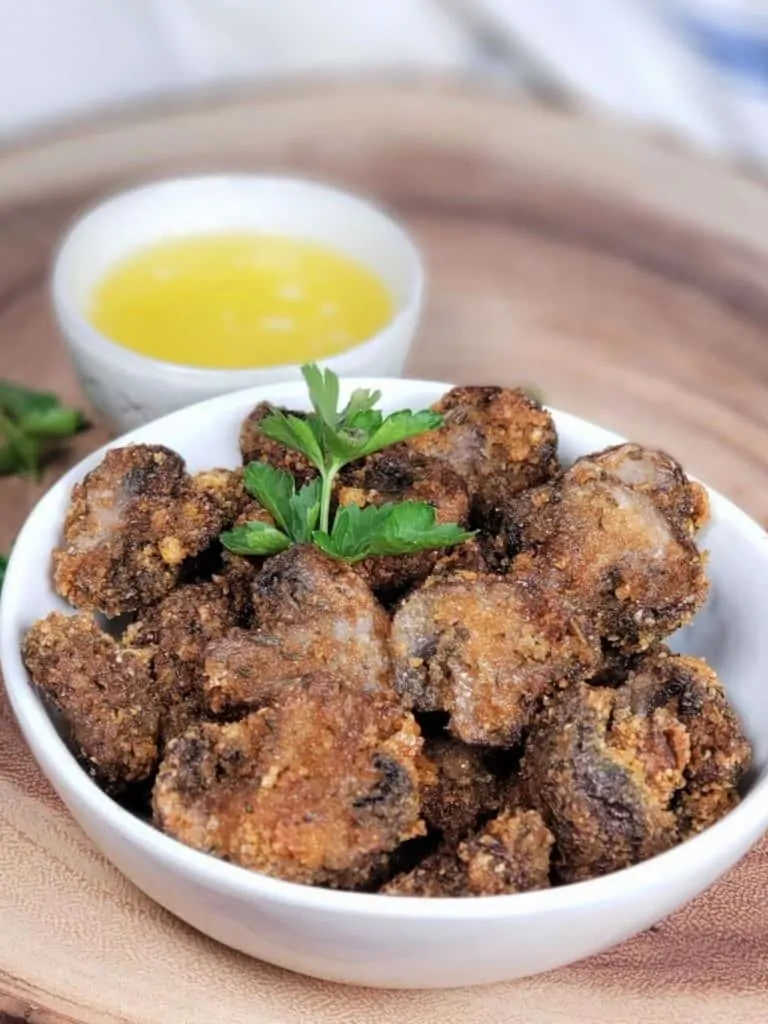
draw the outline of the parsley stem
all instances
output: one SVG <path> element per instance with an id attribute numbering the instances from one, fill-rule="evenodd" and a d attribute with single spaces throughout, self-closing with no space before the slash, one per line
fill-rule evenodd
<path id="1" fill-rule="evenodd" d="M 334 481 L 341 467 L 339 463 L 332 463 L 322 474 L 321 504 L 320 515 L 320 530 L 325 533 L 330 533 L 330 508 Z"/>

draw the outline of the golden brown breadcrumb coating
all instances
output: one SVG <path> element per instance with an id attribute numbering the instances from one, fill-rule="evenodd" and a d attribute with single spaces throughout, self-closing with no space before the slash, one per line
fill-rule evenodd
<path id="1" fill-rule="evenodd" d="M 304 456 L 267 437 L 261 430 L 260 424 L 274 409 L 270 402 L 262 402 L 257 405 L 243 422 L 240 435 L 240 447 L 244 465 L 253 461 L 267 463 L 292 475 L 297 480 L 297 487 L 318 475 L 316 470 Z M 293 410 L 281 409 L 282 413 L 289 413 L 303 419 L 307 414 Z"/>
<path id="2" fill-rule="evenodd" d="M 479 817 L 498 810 L 502 796 L 502 783 L 489 768 L 482 750 L 446 736 L 425 740 L 424 754 L 435 769 L 434 774 L 424 783 L 422 813 L 427 825 L 440 830 L 448 840 L 459 840 L 476 825 Z"/>
<path id="3" fill-rule="evenodd" d="M 512 564 L 511 575 L 523 585 L 555 597 L 562 608 L 589 618 L 605 642 L 628 651 L 648 649 L 689 621 L 704 603 L 708 592 L 704 558 L 689 535 L 672 528 L 650 493 L 622 482 L 608 471 L 586 461 L 576 465 L 554 484 L 527 493 L 507 508 L 515 520 L 521 552 Z"/>
<path id="4" fill-rule="evenodd" d="M 411 449 L 426 455 L 443 459 L 463 478 L 483 515 L 518 492 L 549 480 L 559 469 L 556 431 L 551 415 L 520 389 L 463 386 L 453 388 L 432 407 L 444 416 L 444 424 L 440 429 L 417 436 L 406 443 Z"/>
<path id="5" fill-rule="evenodd" d="M 430 458 L 412 451 L 405 445 L 398 445 L 353 464 L 343 472 L 337 494 L 339 506 L 354 504 L 362 507 L 409 500 L 431 504 L 435 508 L 437 524 L 454 523 L 465 526 L 469 523 L 469 496 L 463 479 L 443 460 Z M 414 585 L 428 577 L 446 550 L 437 549 L 406 555 L 369 558 L 357 564 L 356 569 L 384 599 L 401 595 Z"/>
<path id="6" fill-rule="evenodd" d="M 156 605 L 146 610 L 141 619 L 127 629 L 125 639 L 131 646 L 151 648 L 157 696 L 161 710 L 161 737 L 163 746 L 204 714 L 203 685 L 204 660 L 209 644 L 224 637 L 237 621 L 231 594 L 223 580 L 182 585 Z"/>
<path id="7" fill-rule="evenodd" d="M 609 688 L 579 684 L 555 697 L 535 722 L 526 747 L 522 771 L 527 797 L 541 813 L 557 839 L 559 877 L 564 881 L 579 881 L 614 871 L 656 855 L 722 815 L 738 800 L 737 784 L 749 761 L 749 748 L 734 715 L 728 709 L 717 676 L 701 661 L 660 651 L 643 658 L 621 687 Z"/>
<path id="8" fill-rule="evenodd" d="M 76 608 L 100 611 L 110 617 L 134 611 L 163 598 L 175 586 L 183 561 L 205 549 L 222 528 L 222 513 L 215 500 L 187 474 L 183 459 L 173 451 L 158 445 L 135 445 L 108 451 L 102 462 L 74 487 L 65 521 L 63 546 L 54 552 L 54 579 L 57 591 Z"/>
<path id="9" fill-rule="evenodd" d="M 61 713 L 78 751 L 91 773 L 107 786 L 143 781 L 150 776 L 157 761 L 159 716 L 150 671 L 150 652 L 125 647 L 99 628 L 91 616 L 84 614 L 72 616 L 53 613 L 34 624 L 25 637 L 23 653 L 25 662 L 34 681 Z"/>
<path id="10" fill-rule="evenodd" d="M 288 687 L 278 705 L 262 709 L 235 723 L 197 725 L 171 743 L 156 780 L 153 798 L 155 823 L 165 832 L 194 847 L 249 868 L 295 882 L 353 888 L 367 884 L 387 853 L 404 841 L 421 833 L 418 763 L 422 742 L 415 721 L 395 704 L 381 701 L 328 676 L 313 676 Z"/>
<path id="11" fill-rule="evenodd" d="M 380 890 L 384 895 L 430 897 L 470 897 L 509 894 L 549 887 L 550 853 L 554 840 L 539 814 L 534 811 L 505 811 L 456 847 L 447 844 L 426 858 L 410 872 L 395 877 Z"/>
<path id="12" fill-rule="evenodd" d="M 434 578 L 406 598 L 394 615 L 390 643 L 396 686 L 405 699 L 418 711 L 444 711 L 450 714 L 449 731 L 465 743 L 508 747 L 520 741 L 542 697 L 575 680 L 591 676 L 600 662 L 600 645 L 585 621 L 547 600 L 546 595 L 500 577 L 459 572 L 455 577 Z"/>

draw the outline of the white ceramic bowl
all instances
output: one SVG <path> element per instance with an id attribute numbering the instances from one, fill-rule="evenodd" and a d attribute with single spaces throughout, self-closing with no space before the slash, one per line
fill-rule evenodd
<path id="1" fill-rule="evenodd" d="M 110 267 L 133 253 L 163 240 L 216 232 L 260 232 L 286 235 L 325 244 L 365 264 L 384 282 L 395 300 L 395 314 L 387 326 L 372 338 L 320 363 L 342 376 L 366 375 L 399 376 L 402 371 L 418 324 L 424 289 L 424 273 L 420 253 L 401 225 L 366 200 L 317 183 L 289 178 L 234 174 L 165 180 L 112 197 L 86 213 L 69 229 L 53 262 L 52 297 L 54 312 L 87 396 L 120 433 L 183 407 L 217 395 L 254 386 L 300 378 L 300 367 L 294 363 L 264 368 L 220 370 L 174 364 L 146 357 L 112 342 L 93 327 L 85 314 L 94 288 Z"/>
<path id="2" fill-rule="evenodd" d="M 694 624 L 678 636 L 678 648 L 707 658 L 719 672 L 754 746 L 755 768 L 745 800 L 721 822 L 688 842 L 645 863 L 599 879 L 540 892 L 462 900 L 424 900 L 340 892 L 301 886 L 253 873 L 182 846 L 126 812 L 98 789 L 68 751 L 28 678 L 18 651 L 26 630 L 39 617 L 64 606 L 51 589 L 48 552 L 57 543 L 71 486 L 103 458 L 103 451 L 92 455 L 61 480 L 33 510 L 14 547 L 0 606 L 0 657 L 11 704 L 36 759 L 83 829 L 114 864 L 151 897 L 195 927 L 229 945 L 267 961 L 322 978 L 377 987 L 445 987 L 497 981 L 540 972 L 595 953 L 647 927 L 696 895 L 736 862 L 768 826 L 768 637 L 763 613 L 768 604 L 768 537 L 756 524 L 724 498 L 712 493 L 713 522 L 704 539 L 711 552 L 712 598 Z M 261 399 L 306 409 L 304 385 L 289 384 L 222 397 L 176 413 L 116 441 L 162 443 L 181 452 L 192 470 L 238 463 L 237 435 L 241 419 Z M 445 384 L 367 379 L 343 382 L 345 392 L 355 385 L 382 389 L 385 408 L 425 407 L 445 391 Z M 570 415 L 554 413 L 565 460 L 616 442 L 616 436 Z"/>

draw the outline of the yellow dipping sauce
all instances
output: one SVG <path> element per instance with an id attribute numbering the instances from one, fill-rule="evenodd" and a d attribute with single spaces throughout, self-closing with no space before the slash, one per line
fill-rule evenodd
<path id="1" fill-rule="evenodd" d="M 239 234 L 195 236 L 161 243 L 141 251 L 112 268 L 95 289 L 87 315 L 95 327 L 112 340 L 143 355 L 174 363 L 213 368 L 244 368 L 313 361 L 336 354 L 375 335 L 393 318 L 393 299 L 382 282 L 362 264 L 324 245 L 283 236 Z"/>

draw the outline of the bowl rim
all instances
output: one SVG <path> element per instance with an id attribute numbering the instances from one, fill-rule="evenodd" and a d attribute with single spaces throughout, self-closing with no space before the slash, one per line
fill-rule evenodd
<path id="1" fill-rule="evenodd" d="M 25 740 L 40 767 L 64 801 L 82 805 L 112 833 L 146 857 L 218 891 L 255 903 L 265 901 L 316 911 L 386 920 L 473 921 L 526 918 L 533 914 L 550 914 L 591 904 L 619 903 L 629 894 L 655 888 L 661 878 L 669 881 L 690 875 L 694 866 L 718 865 L 720 852 L 750 847 L 768 827 L 768 767 L 753 784 L 737 807 L 698 835 L 643 862 L 600 877 L 553 888 L 478 898 L 427 898 L 334 890 L 282 880 L 224 861 L 183 844 L 130 813 L 99 788 L 61 739 L 21 660 L 13 602 L 14 594 L 23 584 L 25 563 L 18 554 L 33 536 L 38 522 L 48 522 L 58 500 L 109 449 L 133 443 L 135 434 L 160 433 L 170 420 L 199 420 L 201 414 L 215 414 L 235 400 L 244 407 L 266 400 L 285 401 L 285 391 L 301 392 L 300 382 L 289 381 L 254 387 L 212 398 L 169 414 L 116 438 L 78 462 L 40 498 L 21 529 L 9 561 L 0 603 L 0 658 L 9 701 Z M 707 486 L 713 511 L 719 520 L 727 520 L 757 546 L 763 546 L 768 563 L 768 533 L 728 499 Z M 342 388 L 378 387 L 385 397 L 400 385 L 437 394 L 454 386 L 443 382 L 380 377 L 342 379 Z M 588 420 L 551 408 L 559 432 L 598 430 L 608 445 L 626 440 Z"/>
<path id="2" fill-rule="evenodd" d="M 120 344 L 93 326 L 64 282 L 66 267 L 79 234 L 93 219 L 114 214 L 124 205 L 151 193 L 175 192 L 198 187 L 214 189 L 233 184 L 240 189 L 252 185 L 268 188 L 295 188 L 342 201 L 363 215 L 381 220 L 402 247 L 404 260 L 408 263 L 408 296 L 382 328 L 369 337 L 317 362 L 343 373 L 347 360 L 364 356 L 367 351 L 387 345 L 401 330 L 403 324 L 419 312 L 425 294 L 427 275 L 423 254 L 405 225 L 383 205 L 363 195 L 315 179 L 288 175 L 233 172 L 158 178 L 110 195 L 79 212 L 68 223 L 54 251 L 49 271 L 49 294 L 56 319 L 69 344 L 121 366 L 148 374 L 180 377 L 192 384 L 203 381 L 230 391 L 247 387 L 257 373 L 265 384 L 276 383 L 288 373 L 299 370 L 301 364 L 289 362 L 264 366 L 219 368 L 172 362 L 143 354 Z M 121 261 L 105 262 L 103 274 Z M 77 334 L 77 342 L 69 342 L 68 332 Z M 242 203 L 249 206 L 251 201 L 246 196 Z M 200 235 L 208 233 L 202 229 L 193 234 Z"/>

